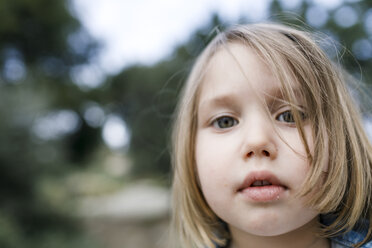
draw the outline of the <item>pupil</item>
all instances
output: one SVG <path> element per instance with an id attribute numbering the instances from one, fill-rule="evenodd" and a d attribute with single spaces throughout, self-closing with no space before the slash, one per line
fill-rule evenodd
<path id="1" fill-rule="evenodd" d="M 224 128 L 231 127 L 232 125 L 232 119 L 227 117 L 223 117 L 220 121 L 220 127 Z"/>
<path id="2" fill-rule="evenodd" d="M 287 122 L 294 122 L 294 118 L 292 114 L 290 112 L 286 112 L 285 114 L 284 112 L 284 120 Z"/>

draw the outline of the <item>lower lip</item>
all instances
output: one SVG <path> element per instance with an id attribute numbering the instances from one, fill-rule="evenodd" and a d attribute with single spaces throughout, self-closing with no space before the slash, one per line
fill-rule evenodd
<path id="1" fill-rule="evenodd" d="M 276 185 L 266 185 L 268 186 L 249 187 L 244 189 L 239 192 L 251 200 L 255 202 L 270 202 L 279 200 L 283 194 L 285 190 L 286 189 L 282 186 Z"/>

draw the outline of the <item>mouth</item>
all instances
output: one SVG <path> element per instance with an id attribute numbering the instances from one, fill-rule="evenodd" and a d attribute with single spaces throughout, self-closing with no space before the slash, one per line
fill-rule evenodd
<path id="1" fill-rule="evenodd" d="M 271 185 L 273 184 L 266 180 L 257 180 L 253 182 L 250 186 L 251 187 L 257 187 Z"/>
<path id="2" fill-rule="evenodd" d="M 251 201 L 258 202 L 269 202 L 279 200 L 283 195 L 286 190 L 289 188 L 281 182 L 274 174 L 268 171 L 258 171 L 256 172 L 251 172 L 245 179 L 237 191 L 240 195 L 241 194 L 246 197 Z"/>

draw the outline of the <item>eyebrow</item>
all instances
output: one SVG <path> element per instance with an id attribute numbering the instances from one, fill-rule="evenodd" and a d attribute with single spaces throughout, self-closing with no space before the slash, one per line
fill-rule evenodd
<path id="1" fill-rule="evenodd" d="M 279 86 L 278 88 L 272 89 L 269 93 L 265 93 L 265 99 L 267 103 L 285 101 L 287 101 L 286 98 L 285 94 L 281 89 Z M 298 88 L 296 87 L 292 89 L 294 94 L 293 96 L 294 98 L 292 99 L 296 102 L 297 101 L 301 101 L 301 90 Z"/>
<path id="2" fill-rule="evenodd" d="M 232 95 L 226 94 L 228 95 L 223 95 L 210 98 L 200 102 L 199 107 L 199 111 L 207 110 L 211 108 L 222 107 L 227 107 L 225 106 L 231 107 L 235 109 L 237 109 L 239 105 L 238 106 L 238 102 L 234 96 Z"/>

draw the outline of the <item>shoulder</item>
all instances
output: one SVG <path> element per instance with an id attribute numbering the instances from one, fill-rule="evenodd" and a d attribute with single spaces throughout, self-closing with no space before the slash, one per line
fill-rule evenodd
<path id="1" fill-rule="evenodd" d="M 370 224 L 368 220 L 363 219 L 358 222 L 358 223 L 354 229 L 350 231 L 331 238 L 332 244 L 332 248 L 352 247 L 356 244 L 364 240 L 364 239 L 367 234 L 367 230 Z M 321 218 L 321 222 L 326 225 L 329 225 L 332 221 L 333 218 L 329 216 L 322 216 Z M 361 246 L 361 248 L 372 248 L 372 240 L 370 240 L 370 241 Z"/>
<path id="2" fill-rule="evenodd" d="M 331 238 L 332 244 L 332 248 L 337 248 L 354 247 L 354 245 L 360 242 L 364 239 L 364 235 L 363 233 L 352 230 L 352 231 L 346 233 L 335 237 Z M 372 248 L 372 241 L 370 241 L 361 246 L 361 248 Z"/>

